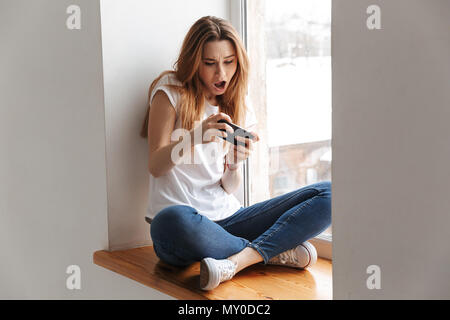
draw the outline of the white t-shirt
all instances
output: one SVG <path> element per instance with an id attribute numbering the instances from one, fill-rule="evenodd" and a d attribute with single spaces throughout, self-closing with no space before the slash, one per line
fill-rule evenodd
<path id="1" fill-rule="evenodd" d="M 233 194 L 229 194 L 221 187 L 220 182 L 224 172 L 224 158 L 231 145 L 228 141 L 223 148 L 223 142 L 212 142 L 205 144 L 197 144 L 194 148 L 193 163 L 181 163 L 176 165 L 164 175 L 156 178 L 149 173 L 149 192 L 148 207 L 146 216 L 153 219 L 157 213 L 166 207 L 179 204 L 193 207 L 202 215 L 213 221 L 225 219 L 240 209 L 241 205 Z M 174 130 L 181 128 L 179 113 L 180 94 L 175 90 L 165 86 L 169 84 L 181 85 L 174 74 L 168 74 L 162 77 L 151 93 L 150 103 L 158 90 L 164 90 L 176 112 L 176 121 Z M 255 113 L 247 99 L 246 103 L 247 107 L 245 129 L 257 122 Z M 210 105 L 205 98 L 205 112 L 202 119 L 219 112 L 219 107 Z"/>

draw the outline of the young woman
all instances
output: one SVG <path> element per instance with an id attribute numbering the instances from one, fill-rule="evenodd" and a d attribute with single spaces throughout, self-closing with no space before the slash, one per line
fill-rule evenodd
<path id="1" fill-rule="evenodd" d="M 259 137 L 255 131 L 256 117 L 246 98 L 248 81 L 248 58 L 239 36 L 229 22 L 215 17 L 208 16 L 200 19 L 191 27 L 183 42 L 180 54 L 173 71 L 163 72 L 151 85 L 149 91 L 149 107 L 142 130 L 141 135 L 148 138 L 149 154 L 149 204 L 147 216 L 152 220 L 150 230 L 155 252 L 162 261 L 177 266 L 185 266 L 201 260 L 200 287 L 205 290 L 211 290 L 243 269 L 255 263 L 276 264 L 299 268 L 305 268 L 314 264 L 317 258 L 316 250 L 307 240 L 319 234 L 331 225 L 331 182 L 320 182 L 244 208 L 232 193 L 238 188 L 242 178 L 240 170 L 245 159 L 249 157 Z M 247 138 L 236 138 L 245 145 L 236 146 L 222 139 L 234 131 L 228 124 L 217 122 L 222 119 L 245 128 L 255 136 L 254 140 Z"/>

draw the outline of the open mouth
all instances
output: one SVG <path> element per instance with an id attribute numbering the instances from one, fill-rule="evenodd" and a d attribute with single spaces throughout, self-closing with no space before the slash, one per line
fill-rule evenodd
<path id="1" fill-rule="evenodd" d="M 226 81 L 222 81 L 214 83 L 214 86 L 219 89 L 222 90 L 225 88 Z"/>

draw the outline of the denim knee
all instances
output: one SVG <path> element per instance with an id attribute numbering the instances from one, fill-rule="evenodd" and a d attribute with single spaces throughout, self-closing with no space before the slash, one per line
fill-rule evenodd
<path id="1" fill-rule="evenodd" d="M 317 191 L 318 193 L 314 196 L 318 202 L 316 204 L 316 212 L 315 216 L 317 220 L 315 221 L 320 222 L 321 227 L 325 229 L 331 225 L 331 193 L 332 185 L 330 181 L 323 181 L 315 183 L 308 185 L 308 187 Z"/>
<path id="2" fill-rule="evenodd" d="M 155 217 L 150 225 L 151 229 L 150 231 L 151 235 L 153 241 L 164 241 L 170 238 L 175 234 L 180 234 L 180 232 L 185 232 L 186 228 L 190 221 L 190 217 L 189 216 L 197 213 L 194 208 L 184 205 L 174 205 L 165 208 L 160 211 Z"/>
<path id="3" fill-rule="evenodd" d="M 165 208 L 158 213 L 153 220 L 150 226 L 150 233 L 153 243 L 154 250 L 157 256 L 163 261 L 169 264 L 179 266 L 185 266 L 194 262 L 186 252 L 189 249 L 184 246 L 186 243 L 185 239 L 191 231 L 193 216 L 197 215 L 197 211 L 192 207 L 184 205 L 174 205 Z"/>
<path id="4" fill-rule="evenodd" d="M 331 225 L 331 211 L 332 185 L 330 181 L 323 181 L 318 183 L 316 187 L 320 192 L 317 196 L 319 196 L 323 201 L 324 210 L 321 210 L 322 219 L 323 221 L 327 226 L 327 227 Z"/>
<path id="5" fill-rule="evenodd" d="M 322 196 L 326 196 L 330 198 L 331 198 L 331 195 L 332 185 L 330 181 L 320 181 L 322 182 L 315 183 L 309 186 L 319 191 Z"/>

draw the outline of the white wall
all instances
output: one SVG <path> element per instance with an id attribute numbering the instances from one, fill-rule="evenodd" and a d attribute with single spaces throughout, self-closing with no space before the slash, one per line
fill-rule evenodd
<path id="1" fill-rule="evenodd" d="M 450 87 L 450 2 L 446 0 L 357 0 L 333 0 L 332 35 L 333 101 L 333 208 L 333 286 L 335 299 L 418 299 L 450 299 L 450 238 L 448 230 L 450 225 L 450 200 L 449 193 L 450 171 Z M 382 29 L 370 31 L 366 27 L 366 8 L 373 3 L 381 7 Z M 366 286 L 368 265 L 378 265 L 381 269 L 381 290 L 369 290 Z"/>
<path id="2" fill-rule="evenodd" d="M 129 1 L 117 0 L 101 1 L 101 10 L 105 96 L 106 142 L 109 242 L 110 250 L 134 247 L 151 243 L 148 224 L 144 220 L 148 198 L 148 151 L 147 140 L 140 138 L 139 133 L 146 112 L 148 90 L 151 83 L 162 71 L 172 69 L 178 55 L 184 37 L 191 25 L 202 16 L 213 15 L 227 19 L 230 14 L 230 2 L 226 0 L 206 0 L 186 1 L 182 0 L 160 1 L 136 0 Z"/>
<path id="3" fill-rule="evenodd" d="M 94 251 L 108 248 L 104 112 L 99 1 L 89 0 L 1 0 L 0 5 L 0 233 L 0 299 L 161 299 L 167 296 L 93 264 L 92 255 Z M 82 30 L 70 31 L 66 28 L 66 7 L 76 3 L 82 8 Z M 81 267 L 81 290 L 67 290 L 66 285 L 66 267 L 73 264 Z M 135 73 L 145 72 L 138 68 Z"/>

